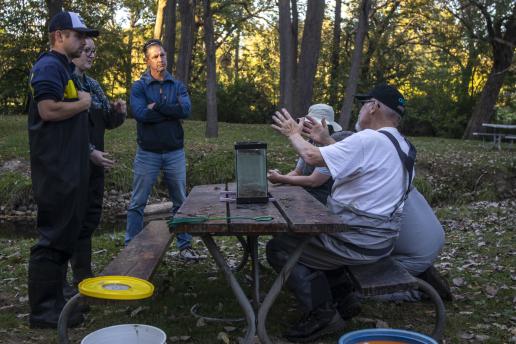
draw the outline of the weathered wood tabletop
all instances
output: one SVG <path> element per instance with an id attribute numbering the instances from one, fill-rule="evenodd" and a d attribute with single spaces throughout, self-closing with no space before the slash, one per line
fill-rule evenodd
<path id="1" fill-rule="evenodd" d="M 284 232 L 313 234 L 318 233 L 328 233 L 342 231 L 343 225 L 338 216 L 334 215 L 323 205 L 301 187 L 293 186 L 269 186 L 269 192 L 272 198 L 267 204 L 236 204 L 236 202 L 224 202 L 219 199 L 225 196 L 225 191 L 234 191 L 236 188 L 235 184 L 217 184 L 215 185 L 203 185 L 194 187 L 174 218 L 186 218 L 198 216 L 221 217 L 221 219 L 197 223 L 178 224 L 174 231 L 195 234 L 209 233 L 227 235 L 234 235 L 238 234 L 249 235 L 255 234 L 259 235 L 274 234 Z M 260 216 L 272 216 L 272 221 L 256 221 L 251 219 Z"/>

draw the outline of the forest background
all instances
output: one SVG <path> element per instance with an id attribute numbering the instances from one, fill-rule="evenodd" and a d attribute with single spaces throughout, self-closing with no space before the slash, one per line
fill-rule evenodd
<path id="1" fill-rule="evenodd" d="M 50 17 L 61 9 L 78 12 L 88 25 L 102 30 L 96 41 L 98 55 L 90 74 L 101 83 L 109 97 L 127 99 L 131 84 L 146 70 L 141 49 L 144 41 L 153 37 L 162 39 L 167 50 L 170 72 L 187 84 L 193 101 L 193 119 L 207 120 L 206 137 L 218 136 L 218 122 L 267 123 L 274 110 L 284 106 L 297 116 L 303 116 L 311 103 L 328 103 L 334 108 L 341 124 L 346 128 L 353 127 L 357 110 L 352 95 L 366 91 L 379 82 L 388 82 L 398 86 L 408 99 L 407 110 L 402 129 L 406 135 L 415 135 L 471 138 L 474 131 L 479 131 L 483 122 L 516 123 L 516 88 L 513 58 L 516 41 L 516 3 L 511 0 L 362 0 L 358 1 L 282 0 L 275 1 L 177 0 L 45 0 L 0 0 L 0 113 L 18 115 L 25 113 L 30 68 L 39 54 L 48 49 L 47 25 Z"/>

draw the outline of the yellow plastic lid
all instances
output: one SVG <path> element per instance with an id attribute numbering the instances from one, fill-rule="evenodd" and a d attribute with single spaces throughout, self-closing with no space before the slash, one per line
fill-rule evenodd
<path id="1" fill-rule="evenodd" d="M 82 281 L 79 285 L 79 292 L 83 295 L 95 298 L 117 300 L 137 300 L 147 298 L 153 295 L 154 288 L 153 284 L 145 280 L 139 278 L 128 276 L 101 276 L 93 278 L 88 278 Z"/>

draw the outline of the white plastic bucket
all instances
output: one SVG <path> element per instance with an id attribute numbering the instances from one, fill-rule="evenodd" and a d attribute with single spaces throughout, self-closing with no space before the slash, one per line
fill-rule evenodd
<path id="1" fill-rule="evenodd" d="M 153 326 L 138 324 L 124 324 L 122 325 L 116 325 L 100 329 L 87 335 L 81 342 L 81 344 L 165 344 L 167 336 L 166 336 L 165 332 L 158 328 Z"/>

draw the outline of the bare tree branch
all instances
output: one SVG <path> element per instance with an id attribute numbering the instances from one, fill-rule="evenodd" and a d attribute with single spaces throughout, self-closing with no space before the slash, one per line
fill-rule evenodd
<path id="1" fill-rule="evenodd" d="M 475 0 L 469 0 L 471 4 L 472 3 L 478 8 L 484 17 L 484 18 L 486 22 L 486 27 L 488 34 L 490 40 L 493 40 L 496 36 L 496 34 L 493 26 L 492 19 L 486 7 L 482 4 Z"/>

